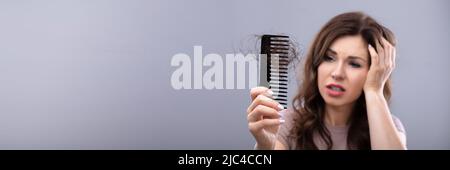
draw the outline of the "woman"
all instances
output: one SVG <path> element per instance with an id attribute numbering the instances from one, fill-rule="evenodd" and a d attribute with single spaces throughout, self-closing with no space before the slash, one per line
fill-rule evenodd
<path id="1" fill-rule="evenodd" d="M 306 57 L 301 86 L 292 103 L 293 109 L 283 110 L 283 107 L 271 98 L 272 91 L 263 87 L 256 87 L 251 90 L 252 102 L 247 110 L 248 125 L 250 131 L 256 140 L 255 149 L 406 149 L 406 135 L 402 124 L 397 118 L 391 115 L 388 105 L 391 94 L 390 75 L 395 65 L 395 39 L 393 33 L 385 27 L 379 24 L 372 18 L 361 12 L 351 12 L 338 15 L 330 20 L 320 31 L 315 38 Z"/>

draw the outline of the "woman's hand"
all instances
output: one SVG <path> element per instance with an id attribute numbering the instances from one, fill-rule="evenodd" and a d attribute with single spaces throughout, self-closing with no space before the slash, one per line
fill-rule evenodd
<path id="1" fill-rule="evenodd" d="M 252 102 L 248 108 L 247 111 L 248 126 L 251 133 L 254 137 L 257 143 L 258 149 L 274 149 L 276 141 L 276 134 L 278 131 L 279 125 L 285 121 L 279 118 L 282 116 L 278 113 L 284 108 L 279 103 L 272 99 L 273 92 L 265 87 L 255 87 L 250 91 Z"/>
<path id="2" fill-rule="evenodd" d="M 397 130 L 393 121 L 388 104 L 383 95 L 384 86 L 395 66 L 396 49 L 385 39 L 383 37 L 381 41 L 382 47 L 378 41 L 376 44 L 377 52 L 373 47 L 369 45 L 369 51 L 371 58 L 371 64 L 364 87 L 369 127 L 371 146 L 372 149 L 406 149 L 406 136 Z"/>
<path id="3" fill-rule="evenodd" d="M 379 94 L 383 94 L 384 86 L 395 66 L 396 50 L 394 46 L 389 43 L 383 36 L 381 41 L 382 47 L 378 41 L 376 41 L 377 51 L 370 45 L 368 47 L 371 58 L 371 63 L 365 83 L 364 88 L 364 92 L 375 92 Z"/>

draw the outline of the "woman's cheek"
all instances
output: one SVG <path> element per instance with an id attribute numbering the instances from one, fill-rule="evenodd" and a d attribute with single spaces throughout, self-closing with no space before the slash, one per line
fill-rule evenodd
<path id="1" fill-rule="evenodd" d="M 318 81 L 319 81 L 318 83 L 319 87 L 323 87 L 321 86 L 324 85 L 326 79 L 326 75 L 328 71 L 328 68 L 326 64 L 323 63 L 319 65 L 318 70 Z"/>
<path id="2" fill-rule="evenodd" d="M 352 93 L 355 95 L 359 96 L 360 95 L 357 95 L 361 93 L 364 86 L 367 74 L 367 72 L 363 70 L 359 70 L 357 71 L 353 70 L 349 73 L 353 73 L 351 75 L 351 80 L 350 78 Z"/>
<path id="3" fill-rule="evenodd" d="M 358 73 L 355 77 L 355 82 L 354 80 L 355 84 L 354 84 L 355 89 L 359 89 L 357 90 L 360 91 L 363 89 L 366 79 L 367 75 L 367 72 L 365 71 L 358 71 Z"/>

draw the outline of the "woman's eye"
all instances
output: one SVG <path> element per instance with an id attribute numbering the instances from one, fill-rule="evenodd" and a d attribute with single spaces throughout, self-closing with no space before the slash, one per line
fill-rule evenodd
<path id="1" fill-rule="evenodd" d="M 327 61 L 332 61 L 335 59 L 333 57 L 326 55 L 325 54 L 324 60 Z"/>
<path id="2" fill-rule="evenodd" d="M 350 62 L 350 65 L 355 68 L 360 68 L 361 66 L 361 65 L 355 62 Z"/>

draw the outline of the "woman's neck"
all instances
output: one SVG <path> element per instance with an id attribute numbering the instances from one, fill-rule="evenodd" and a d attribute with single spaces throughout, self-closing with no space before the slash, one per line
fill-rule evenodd
<path id="1" fill-rule="evenodd" d="M 326 104 L 325 109 L 325 122 L 332 126 L 344 126 L 348 125 L 350 117 L 351 116 L 354 104 L 350 104 L 343 106 L 333 106 Z"/>

